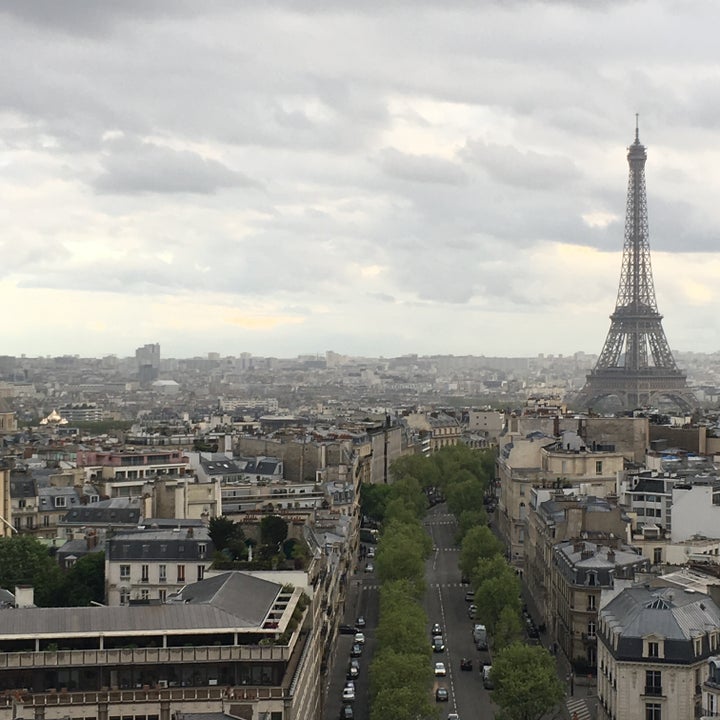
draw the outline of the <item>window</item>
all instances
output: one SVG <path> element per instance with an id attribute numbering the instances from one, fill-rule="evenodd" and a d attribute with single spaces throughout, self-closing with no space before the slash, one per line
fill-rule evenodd
<path id="1" fill-rule="evenodd" d="M 661 705 L 658 703 L 646 703 L 645 708 L 645 720 L 662 720 L 661 715 Z"/>
<path id="2" fill-rule="evenodd" d="M 58 496 L 56 497 L 55 498 L 55 503 L 54 503 L 56 508 L 62 508 L 66 507 L 66 498 L 63 496 Z"/>
<path id="3" fill-rule="evenodd" d="M 26 527 L 31 530 L 34 526 L 34 517 L 30 516 L 26 518 Z"/>
<path id="4" fill-rule="evenodd" d="M 177 568 L 177 581 L 180 582 L 184 582 L 185 580 L 185 566 L 183 565 L 178 565 Z"/>
<path id="5" fill-rule="evenodd" d="M 602 475 L 603 471 L 603 462 L 601 461 L 596 461 L 595 464 L 595 474 L 598 475 Z"/>
<path id="6" fill-rule="evenodd" d="M 596 573 L 591 571 L 590 573 L 589 571 L 587 578 L 587 582 L 589 586 L 595 586 L 599 583 L 597 583 L 597 578 Z"/>
<path id="7" fill-rule="evenodd" d="M 130 565 L 120 565 L 120 579 L 123 580 L 129 580 L 130 578 Z"/>
<path id="8" fill-rule="evenodd" d="M 149 590 L 145 589 L 141 590 L 141 600 L 145 600 L 145 601 L 149 599 Z"/>
<path id="9" fill-rule="evenodd" d="M 198 552 L 200 557 L 202 558 L 206 555 L 207 547 L 206 543 L 199 543 L 198 546 Z"/>
<path id="10" fill-rule="evenodd" d="M 658 696 L 662 695 L 662 686 L 661 671 L 657 670 L 646 670 L 645 695 L 649 695 Z"/>
<path id="11" fill-rule="evenodd" d="M 165 589 L 160 589 L 158 593 L 160 602 L 162 602 L 162 603 L 166 602 L 167 592 Z"/>
<path id="12" fill-rule="evenodd" d="M 18 508 L 20 509 L 24 509 L 26 506 L 26 500 L 24 499 L 20 499 L 18 502 Z"/>
<path id="13" fill-rule="evenodd" d="M 596 637 L 596 623 L 593 621 L 589 621 L 587 627 L 587 635 L 589 639 L 592 639 Z"/>
<path id="14" fill-rule="evenodd" d="M 163 583 L 167 581 L 167 568 L 165 564 L 160 564 L 158 570 L 159 568 L 159 582 Z"/>
<path id="15" fill-rule="evenodd" d="M 43 526 L 45 527 L 49 527 L 50 523 L 50 517 L 47 515 L 46 514 L 43 518 Z"/>
<path id="16" fill-rule="evenodd" d="M 130 593 L 129 589 L 125 588 L 123 588 L 120 592 L 120 604 L 123 605 L 129 605 Z"/>
<path id="17" fill-rule="evenodd" d="M 653 658 L 659 658 L 659 643 L 657 642 L 649 641 L 647 644 L 647 656 Z"/>
<path id="18" fill-rule="evenodd" d="M 587 600 L 587 610 L 591 610 L 591 611 L 596 609 L 596 596 L 594 595 L 588 595 Z"/>
<path id="19" fill-rule="evenodd" d="M 653 562 L 654 564 L 658 564 L 662 563 L 662 547 L 655 547 L 653 550 Z"/>
<path id="20" fill-rule="evenodd" d="M 693 639 L 695 655 L 699 655 L 702 654 L 702 639 L 701 637 L 699 638 L 695 638 Z"/>
<path id="21" fill-rule="evenodd" d="M 149 581 L 149 565 L 145 564 L 144 563 L 141 567 L 141 582 L 146 583 Z"/>
<path id="22" fill-rule="evenodd" d="M 204 565 L 198 565 L 197 568 L 197 580 L 199 581 L 203 580 L 204 576 L 205 569 Z"/>

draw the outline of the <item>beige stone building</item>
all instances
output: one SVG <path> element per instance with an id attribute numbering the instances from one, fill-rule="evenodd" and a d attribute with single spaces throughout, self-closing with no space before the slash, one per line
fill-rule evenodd
<path id="1" fill-rule="evenodd" d="M 649 570 L 649 562 L 629 547 L 616 541 L 612 535 L 593 533 L 592 540 L 577 540 L 560 543 L 553 548 L 553 558 L 550 595 L 548 604 L 550 628 L 550 633 L 569 660 L 593 673 L 597 664 L 597 616 L 602 590 L 612 589 L 617 580 L 633 581 L 636 574 Z"/>
<path id="2" fill-rule="evenodd" d="M 553 640 L 557 641 L 556 633 L 558 600 L 553 597 L 553 589 L 557 584 L 553 577 L 557 567 L 554 561 L 554 549 L 562 543 L 570 540 L 605 538 L 613 544 L 626 538 L 629 521 L 622 508 L 604 498 L 575 495 L 572 490 L 554 490 L 532 489 L 525 547 L 525 571 L 524 575 L 529 593 L 539 616 L 538 621 L 546 624 Z"/>
<path id="3" fill-rule="evenodd" d="M 627 588 L 613 597 L 600 609 L 597 632 L 598 642 L 598 717 L 602 720 L 693 720 L 702 714 L 703 688 L 709 691 L 713 683 L 709 660 L 717 654 L 720 637 L 720 609 L 708 595 L 671 588 L 655 588 L 645 585 Z"/>
<path id="4" fill-rule="evenodd" d="M 565 432 L 557 439 L 537 432 L 524 437 L 513 436 L 501 449 L 497 464 L 497 474 L 500 485 L 498 508 L 498 527 L 509 548 L 512 563 L 521 569 L 525 564 L 525 539 L 530 500 L 533 488 L 553 488 L 576 487 L 584 494 L 602 497 L 614 493 L 617 473 L 623 470 L 625 460 L 622 454 L 617 452 L 591 450 L 585 444 L 582 438 L 575 433 Z"/>

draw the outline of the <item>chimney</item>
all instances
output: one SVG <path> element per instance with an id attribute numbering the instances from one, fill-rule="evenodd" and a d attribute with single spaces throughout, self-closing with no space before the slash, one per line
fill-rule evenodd
<path id="1" fill-rule="evenodd" d="M 607 554 L 607 558 L 608 562 L 615 562 L 615 553 L 613 549 L 609 548 L 608 547 Z"/>
<path id="2" fill-rule="evenodd" d="M 17 585 L 15 588 L 15 608 L 24 608 L 35 607 L 34 600 L 34 589 L 32 585 Z"/>
<path id="3" fill-rule="evenodd" d="M 187 531 L 187 538 L 193 538 L 194 536 L 194 529 L 191 527 L 189 527 Z"/>

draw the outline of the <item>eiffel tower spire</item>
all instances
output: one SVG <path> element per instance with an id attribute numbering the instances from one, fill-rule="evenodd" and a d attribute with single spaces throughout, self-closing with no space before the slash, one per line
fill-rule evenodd
<path id="1" fill-rule="evenodd" d="M 694 408 L 695 400 L 687 386 L 685 375 L 678 369 L 662 327 L 662 316 L 658 311 L 654 287 L 651 264 L 645 179 L 646 147 L 640 143 L 638 119 L 636 114 L 635 139 L 628 149 L 629 173 L 622 266 L 615 310 L 611 316 L 611 326 L 596 365 L 586 379 L 586 384 L 572 405 L 578 408 L 588 407 L 610 396 L 617 397 L 625 409 L 652 404 L 661 397 L 667 397 L 686 410 Z"/>

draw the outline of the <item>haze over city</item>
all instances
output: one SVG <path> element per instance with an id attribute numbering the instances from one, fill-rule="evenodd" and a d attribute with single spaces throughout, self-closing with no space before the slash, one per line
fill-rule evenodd
<path id="1" fill-rule="evenodd" d="M 115 4 L 68 0 L 62 3 L 14 1 L 0 7 L 3 72 L 0 78 L 0 164 L 5 354 L 131 355 L 144 342 L 160 342 L 165 356 L 185 357 L 208 352 L 287 356 L 331 350 L 354 355 L 390 356 L 409 352 L 502 355 L 599 352 L 615 302 L 621 260 L 627 175 L 626 148 L 633 139 L 636 111 L 640 116 L 640 139 L 648 147 L 647 182 L 651 250 L 658 303 L 672 348 L 713 353 L 720 345 L 717 319 L 720 221 L 716 107 L 720 101 L 715 30 L 720 22 L 718 3 L 430 2 L 203 2 L 139 0 Z"/>

